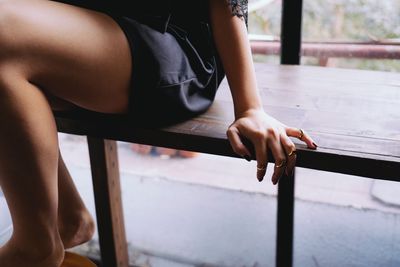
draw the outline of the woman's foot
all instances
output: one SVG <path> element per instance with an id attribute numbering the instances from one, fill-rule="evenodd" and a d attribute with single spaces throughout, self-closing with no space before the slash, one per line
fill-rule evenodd
<path id="1" fill-rule="evenodd" d="M 59 230 L 62 241 L 65 248 L 66 249 L 74 247 L 87 242 L 91 240 L 94 234 L 95 230 L 95 224 L 93 219 L 89 212 L 87 210 L 80 212 L 73 215 L 69 215 L 69 216 L 59 221 Z"/>
<path id="2" fill-rule="evenodd" d="M 19 266 L 30 267 L 59 267 L 62 262 L 64 258 L 64 248 L 60 239 L 56 242 L 50 242 L 56 244 L 44 244 L 43 240 L 41 240 L 35 244 L 27 246 L 19 245 L 11 239 L 10 241 L 0 248 L 0 267 L 15 267 Z"/>
<path id="3" fill-rule="evenodd" d="M 176 156 L 178 152 L 178 150 L 164 147 L 155 147 L 155 151 L 157 155 L 168 158 Z"/>
<path id="4" fill-rule="evenodd" d="M 133 143 L 130 145 L 132 150 L 140 154 L 145 155 L 150 154 L 152 152 L 153 146 L 149 145 L 146 145 Z"/>
<path id="5" fill-rule="evenodd" d="M 190 151 L 182 150 L 177 151 L 179 152 L 178 155 L 184 158 L 193 158 L 199 155 L 199 152 Z"/>
<path id="6" fill-rule="evenodd" d="M 136 152 L 143 155 L 151 154 L 159 156 L 171 157 L 175 157 L 178 156 L 184 158 L 192 158 L 197 156 L 200 154 L 197 152 L 182 150 L 180 150 L 162 147 L 132 143 L 131 145 L 131 149 Z"/>

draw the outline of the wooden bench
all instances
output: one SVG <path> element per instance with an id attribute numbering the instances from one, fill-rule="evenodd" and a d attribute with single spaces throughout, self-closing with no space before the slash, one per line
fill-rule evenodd
<path id="1" fill-rule="evenodd" d="M 387 180 L 400 181 L 400 74 L 395 73 L 325 68 L 317 67 L 281 65 L 273 66 L 259 63 L 255 63 L 257 79 L 265 109 L 269 114 L 288 125 L 303 128 L 313 137 L 319 146 L 317 150 L 308 149 L 304 143 L 293 137 L 298 153 L 296 166 L 313 169 Z M 194 151 L 232 157 L 239 157 L 232 150 L 226 135 L 227 128 L 234 118 L 232 100 L 226 78 L 218 91 L 216 100 L 208 112 L 191 120 L 164 128 L 138 128 L 131 122 L 114 115 L 110 116 L 81 110 L 66 112 L 54 112 L 59 132 L 87 136 L 93 180 L 102 263 L 106 267 L 128 267 L 128 256 L 121 199 L 116 141 L 132 142 Z M 276 266 L 292 267 L 293 245 L 294 180 L 284 176 L 279 183 L 278 197 L 277 246 Z M 269 161 L 274 162 L 273 155 L 269 152 Z M 269 182 L 269 177 L 264 182 Z"/>

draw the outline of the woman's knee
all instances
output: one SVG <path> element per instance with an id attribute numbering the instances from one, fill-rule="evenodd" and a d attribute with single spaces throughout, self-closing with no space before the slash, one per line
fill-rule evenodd
<path id="1" fill-rule="evenodd" d="M 129 44 L 118 24 L 109 17 L 97 12 L 53 1 L 39 0 L 0 0 L 0 64 L 9 68 L 13 65 L 28 80 L 46 90 L 51 94 L 57 97 L 87 108 L 94 108 L 101 111 L 116 110 L 126 110 L 128 99 L 132 65 Z"/>
<path id="2" fill-rule="evenodd" d="M 13 24 L 11 22 L 13 18 L 12 12 L 12 2 L 8 0 L 6 1 L 2 0 L 1 2 L 0 0 L 0 59 L 7 55 L 8 53 L 8 49 L 12 47 L 9 43 L 13 40 L 10 37 L 11 34 L 11 27 L 9 27 Z"/>
<path id="3" fill-rule="evenodd" d="M 19 8 L 20 4 L 18 0 L 0 0 L 0 60 L 11 57 L 15 56 L 21 46 L 20 47 L 21 35 L 21 26 L 23 22 L 24 18 L 22 12 Z"/>

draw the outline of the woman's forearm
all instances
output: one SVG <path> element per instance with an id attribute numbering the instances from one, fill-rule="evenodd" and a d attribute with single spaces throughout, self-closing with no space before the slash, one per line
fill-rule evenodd
<path id="1" fill-rule="evenodd" d="M 247 31 L 244 19 L 232 15 L 231 11 L 226 0 L 209 0 L 210 16 L 210 20 L 213 31 L 213 35 L 217 49 L 223 65 L 231 92 L 234 104 L 235 117 L 237 118 L 245 111 L 251 109 L 262 109 L 262 104 L 257 85 L 250 45 L 247 35 Z"/>

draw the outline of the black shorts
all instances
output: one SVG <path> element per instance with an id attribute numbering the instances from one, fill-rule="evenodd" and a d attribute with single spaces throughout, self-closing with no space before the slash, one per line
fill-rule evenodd
<path id="1" fill-rule="evenodd" d="M 225 75 L 221 61 L 216 50 L 208 15 L 207 1 L 189 1 L 186 8 L 180 8 L 181 12 L 162 9 L 163 14 L 169 14 L 168 22 L 162 31 L 153 26 L 158 23 L 159 16 L 150 14 L 145 21 L 138 17 L 145 13 L 149 13 L 153 11 L 152 3 L 162 3 L 158 1 L 150 2 L 149 9 L 145 12 L 140 9 L 138 15 L 134 16 L 130 10 L 121 12 L 121 8 L 116 12 L 117 8 L 110 8 L 100 5 L 109 2 L 97 0 L 53 0 L 102 12 L 110 16 L 120 27 L 125 34 L 129 43 L 132 57 L 132 70 L 130 86 L 129 111 L 128 117 L 138 123 L 153 125 L 162 125 L 174 123 L 188 119 L 203 113 L 211 106 L 218 88 Z M 196 11 L 194 14 L 187 11 L 191 8 Z M 121 13 L 129 13 L 129 15 L 121 15 Z M 125 3 L 120 1 L 115 3 Z"/>
<path id="2" fill-rule="evenodd" d="M 131 79 L 130 106 L 129 113 L 132 118 L 142 123 L 157 124 L 169 124 L 188 119 L 204 112 L 211 106 L 218 88 L 225 75 L 219 58 L 215 51 L 210 25 L 204 21 L 199 21 L 197 25 L 191 25 L 197 29 L 186 30 L 171 18 L 165 33 L 160 32 L 145 24 L 139 22 L 132 18 L 110 15 L 120 26 L 128 40 L 131 50 L 133 66 Z"/>

